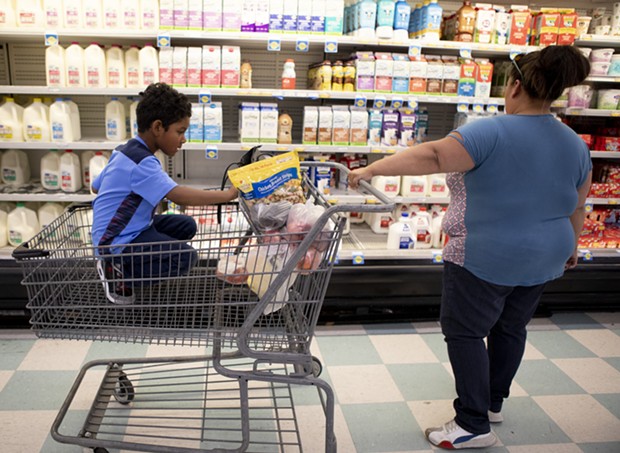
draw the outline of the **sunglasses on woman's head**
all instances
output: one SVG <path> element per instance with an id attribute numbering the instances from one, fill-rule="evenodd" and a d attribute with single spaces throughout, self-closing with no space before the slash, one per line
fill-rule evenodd
<path id="1" fill-rule="evenodd" d="M 517 54 L 511 61 L 514 66 L 519 74 L 523 83 L 524 80 L 524 76 L 523 73 L 520 68 L 518 64 L 518 63 L 525 54 L 521 53 L 522 54 Z"/>

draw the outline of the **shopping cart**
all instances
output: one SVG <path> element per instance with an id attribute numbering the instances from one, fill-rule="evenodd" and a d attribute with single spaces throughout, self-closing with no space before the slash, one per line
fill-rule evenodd
<path id="1" fill-rule="evenodd" d="M 361 186 L 381 202 L 377 204 L 343 204 L 331 205 L 305 177 L 302 186 L 308 199 L 326 209 L 311 229 L 304 234 L 258 232 L 244 203 L 184 210 L 198 221 L 199 232 L 189 243 L 195 252 L 196 263 L 186 275 L 177 275 L 174 270 L 147 279 L 128 275 L 101 280 L 96 267 L 107 255 L 90 244 L 91 206 L 74 205 L 31 240 L 16 249 L 13 255 L 22 268 L 28 294 L 32 328 L 39 337 L 148 344 L 200 346 L 200 355 L 131 359 L 123 358 L 91 361 L 82 367 L 52 427 L 52 437 L 58 442 L 78 445 L 102 453 L 108 448 L 154 452 L 273 452 L 303 451 L 293 396 L 300 389 L 316 388 L 325 413 L 325 451 L 335 452 L 334 417 L 334 394 L 328 383 L 319 378 L 321 363 L 310 353 L 310 345 L 338 249 L 345 220 L 341 213 L 351 211 L 387 212 L 394 208 L 390 200 L 365 182 Z M 97 389 L 81 426 L 77 433 L 60 433 L 77 413 L 71 410 L 95 379 Z M 121 283 L 130 287 L 135 300 L 125 306 L 109 302 L 101 285 Z M 127 248 L 122 254 L 138 261 L 150 255 Z M 314 162 L 306 166 L 336 167 L 341 172 L 349 171 L 340 164 Z"/>

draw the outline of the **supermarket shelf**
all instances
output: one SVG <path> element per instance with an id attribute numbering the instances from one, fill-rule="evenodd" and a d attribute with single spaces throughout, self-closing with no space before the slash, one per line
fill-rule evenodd
<path id="1" fill-rule="evenodd" d="M 591 157 L 594 158 L 617 159 L 620 159 L 620 152 L 618 151 L 591 151 Z"/>
<path id="2" fill-rule="evenodd" d="M 40 192 L 38 193 L 0 193 L 0 201 L 21 202 L 59 202 L 63 203 L 82 202 L 88 202 L 94 200 L 94 195 L 86 192 L 82 193 L 46 192 Z"/>
<path id="3" fill-rule="evenodd" d="M 590 76 L 586 78 L 586 81 L 595 82 L 619 83 L 620 83 L 620 76 Z"/>
<path id="4" fill-rule="evenodd" d="M 589 47 L 587 46 L 603 47 L 607 46 L 614 47 L 620 47 L 620 37 L 616 36 L 599 35 L 589 34 L 581 35 L 579 39 L 575 41 L 575 45 Z"/>
<path id="5" fill-rule="evenodd" d="M 620 198 L 587 198 L 586 202 L 587 204 L 598 205 L 616 205 L 620 204 Z"/>
<path id="6" fill-rule="evenodd" d="M 620 110 L 591 109 L 571 107 L 567 107 L 563 112 L 565 115 L 578 116 L 604 117 L 620 117 Z"/>

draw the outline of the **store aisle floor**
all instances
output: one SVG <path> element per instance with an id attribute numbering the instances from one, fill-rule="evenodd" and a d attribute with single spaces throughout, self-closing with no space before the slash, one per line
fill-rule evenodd
<path id="1" fill-rule="evenodd" d="M 451 402 L 455 394 L 445 346 L 437 322 L 374 325 L 328 326 L 318 327 L 313 349 L 324 365 L 322 377 L 330 382 L 336 393 L 336 431 L 339 452 L 433 452 L 423 435 L 424 428 L 446 422 L 452 415 Z M 555 452 L 620 452 L 620 313 L 566 313 L 531 321 L 525 357 L 503 411 L 505 422 L 494 427 L 500 443 L 485 451 L 520 453 Z M 147 357 L 202 352 L 196 348 L 82 342 L 57 340 L 38 340 L 28 331 L 0 331 L 0 436 L 2 453 L 50 453 L 81 452 L 83 448 L 55 443 L 49 434 L 50 427 L 80 367 L 94 358 L 127 357 Z M 305 452 L 316 453 L 322 450 L 323 419 L 319 400 L 304 389 L 294 391 L 295 406 Z M 93 401 L 83 398 L 67 417 L 67 429 L 77 426 Z"/>

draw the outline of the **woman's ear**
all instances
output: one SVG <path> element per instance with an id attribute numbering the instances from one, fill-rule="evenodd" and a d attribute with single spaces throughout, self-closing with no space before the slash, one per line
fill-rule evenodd
<path id="1" fill-rule="evenodd" d="M 521 80 L 517 79 L 515 79 L 512 83 L 512 90 L 510 95 L 513 98 L 517 97 L 522 91 L 523 89 Z"/>

